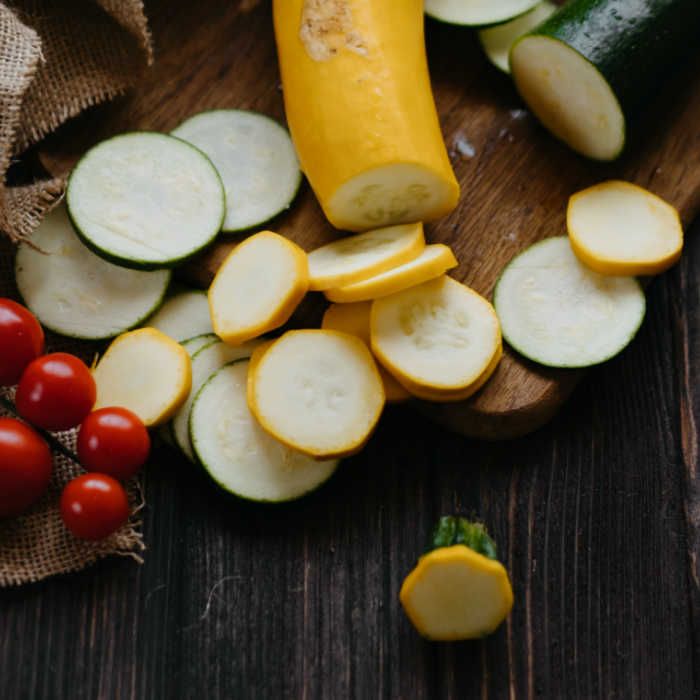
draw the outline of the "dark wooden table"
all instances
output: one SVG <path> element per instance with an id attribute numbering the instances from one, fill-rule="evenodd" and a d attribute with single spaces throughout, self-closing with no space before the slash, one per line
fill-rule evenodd
<path id="1" fill-rule="evenodd" d="M 690 234 L 684 261 L 650 288 L 648 318 L 638 338 L 619 358 L 589 374 L 559 417 L 538 433 L 511 443 L 483 444 L 446 433 L 405 408 L 391 409 L 365 453 L 347 462 L 324 490 L 293 506 L 255 507 L 227 499 L 196 469 L 172 452 L 158 452 L 147 473 L 145 527 L 148 549 L 144 566 L 113 558 L 82 573 L 0 593 L 0 696 L 2 700 L 63 698 L 167 700 L 173 698 L 217 699 L 343 698 L 638 698 L 686 700 L 700 692 L 700 482 L 698 478 L 698 427 L 700 419 L 700 230 Z M 516 600 L 512 616 L 497 634 L 481 643 L 432 644 L 421 641 L 404 616 L 396 599 L 401 581 L 413 565 L 437 516 L 448 511 L 479 515 L 488 525 L 512 576 Z"/>

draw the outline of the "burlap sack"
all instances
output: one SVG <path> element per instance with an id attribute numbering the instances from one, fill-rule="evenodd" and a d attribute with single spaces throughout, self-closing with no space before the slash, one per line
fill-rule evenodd
<path id="1" fill-rule="evenodd" d="M 13 157 L 68 119 L 87 107 L 120 94 L 132 84 L 152 60 L 151 42 L 141 0 L 19 0 L 15 2 L 0 2 L 0 233 L 0 285 L 0 296 L 15 296 L 12 267 L 13 252 L 9 242 L 26 238 L 62 193 L 63 183 L 59 178 L 19 187 L 8 187 L 5 179 Z M 62 525 L 58 509 L 58 496 L 63 485 L 81 471 L 75 461 L 56 453 L 54 473 L 49 492 L 26 516 L 0 523 L 0 587 L 36 581 L 51 575 L 81 569 L 101 557 L 111 554 L 126 554 L 137 558 L 143 546 L 137 512 L 141 501 L 136 481 L 129 485 L 130 498 L 136 512 L 129 523 L 113 536 L 99 543 L 82 542 L 72 537 Z M 49 336 L 49 349 L 70 351 L 88 360 L 95 349 L 89 345 Z M 70 451 L 74 448 L 75 433 L 69 432 L 57 436 Z"/>

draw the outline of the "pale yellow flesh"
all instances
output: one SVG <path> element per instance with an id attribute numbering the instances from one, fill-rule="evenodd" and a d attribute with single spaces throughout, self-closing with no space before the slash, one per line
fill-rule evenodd
<path id="1" fill-rule="evenodd" d="M 623 148 L 625 140 L 625 119 L 617 98 L 598 70 L 581 55 L 560 41 L 540 36 L 528 36 L 518 41 L 511 52 L 510 61 L 511 72 L 522 97 L 546 128 L 576 151 L 588 157 L 599 160 L 611 160 L 617 157 Z"/>
<path id="2" fill-rule="evenodd" d="M 175 340 L 181 342 L 202 335 L 213 333 L 206 293 L 200 290 L 183 292 L 173 296 L 166 300 L 159 310 L 143 325 L 160 330 Z"/>
<path id="3" fill-rule="evenodd" d="M 350 303 L 373 300 L 394 294 L 442 275 L 448 270 L 458 265 L 456 258 L 449 247 L 442 244 L 433 244 L 425 247 L 419 256 L 409 262 L 391 269 L 385 272 L 361 282 L 343 287 L 328 290 L 324 293 L 328 300 L 337 303 Z"/>
<path id="4" fill-rule="evenodd" d="M 442 392 L 448 396 L 461 394 L 474 386 L 491 366 L 501 347 L 500 326 L 495 311 L 489 302 L 471 289 L 448 277 L 442 277 L 374 302 L 371 317 L 371 336 L 372 350 L 382 364 L 410 391 L 425 389 L 429 393 Z"/>
<path id="5" fill-rule="evenodd" d="M 405 580 L 400 591 L 400 600 L 408 617 L 419 633 L 429 639 L 437 641 L 451 641 L 480 638 L 493 632 L 504 620 L 512 609 L 513 601 L 512 587 L 507 573 L 500 562 L 489 559 L 463 545 L 437 549 L 423 556 L 416 567 Z"/>
<path id="6" fill-rule="evenodd" d="M 258 360 L 251 374 L 248 396 L 251 410 L 266 431 L 291 448 L 319 459 L 344 456 L 354 453 L 362 447 L 374 429 L 384 407 L 385 397 L 382 382 L 370 352 L 364 343 L 354 336 L 330 330 L 289 331 L 269 347 Z"/>
<path id="7" fill-rule="evenodd" d="M 265 231 L 248 238 L 231 252 L 220 267 L 209 290 L 209 304 L 214 331 L 223 341 L 236 346 L 285 324 L 308 290 L 308 267 L 304 251 L 292 242 L 272 232 Z"/>
<path id="8" fill-rule="evenodd" d="M 301 165 L 328 219 L 336 228 L 359 231 L 396 224 L 435 219 L 447 214 L 456 206 L 460 191 L 445 148 L 432 94 L 424 45 L 423 0 L 406 0 L 379 3 L 375 0 L 344 0 L 330 3 L 317 0 L 274 0 L 273 13 L 286 116 Z"/>
<path id="9" fill-rule="evenodd" d="M 148 426 L 159 425 L 169 420 L 185 401 L 191 389 L 191 361 L 186 349 L 165 334 L 153 328 L 144 328 L 121 335 L 115 339 L 92 372 L 97 388 L 95 410 L 106 407 L 121 406 L 132 411 Z"/>
<path id="10" fill-rule="evenodd" d="M 637 276 L 658 274 L 673 265 L 680 257 L 683 245 L 683 230 L 677 210 L 660 198 L 641 187 L 622 181 L 608 181 L 577 193 L 571 197 L 568 208 L 567 223 L 572 249 L 583 264 L 602 274 Z"/>
<path id="11" fill-rule="evenodd" d="M 413 259 L 425 248 L 425 242 L 422 222 L 374 230 L 340 239 L 317 249 L 308 254 L 310 289 L 317 291 L 343 286 L 359 282 Z"/>
<path id="12" fill-rule="evenodd" d="M 503 350 L 502 343 L 500 343 L 491 361 L 487 367 L 476 380 L 462 389 L 456 390 L 441 390 L 428 388 L 419 384 L 408 381 L 404 376 L 403 380 L 406 385 L 406 390 L 418 398 L 428 401 L 438 403 L 449 403 L 463 401 L 469 398 L 478 392 L 491 378 L 495 372 L 503 356 Z"/>
<path id="13" fill-rule="evenodd" d="M 359 302 L 355 304 L 332 304 L 325 312 L 322 323 L 322 328 L 344 332 L 359 337 L 370 349 L 370 324 L 371 302 Z M 378 369 L 383 383 L 387 402 L 396 403 L 409 400 L 412 395 L 385 369 L 378 364 Z"/>

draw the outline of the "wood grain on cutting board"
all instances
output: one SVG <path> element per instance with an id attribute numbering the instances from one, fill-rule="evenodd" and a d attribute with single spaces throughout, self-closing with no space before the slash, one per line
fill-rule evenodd
<path id="1" fill-rule="evenodd" d="M 650 189 L 678 207 L 687 225 L 700 209 L 700 77 L 697 60 L 693 60 L 653 97 L 644 115 L 632 129 L 627 154 L 617 163 L 605 165 L 586 161 L 553 140 L 524 108 L 510 81 L 486 61 L 471 30 L 427 22 L 427 44 L 434 93 L 446 142 L 463 193 L 458 208 L 448 217 L 425 228 L 429 241 L 450 244 L 461 264 L 450 274 L 490 298 L 500 271 L 513 256 L 538 239 L 565 233 L 565 207 L 571 192 L 608 177 L 626 178 Z M 65 171 L 86 148 L 107 135 L 130 129 L 170 130 L 186 118 L 205 109 L 231 107 L 257 110 L 284 120 L 269 4 L 210 0 L 172 12 L 167 2 L 155 2 L 151 12 L 157 63 L 129 96 L 70 123 L 43 145 L 42 160 L 52 172 Z M 534 365 L 507 349 L 504 358 L 490 382 L 473 399 L 456 404 L 421 404 L 421 409 L 444 424 L 464 434 L 493 439 L 506 438 L 532 431 L 551 418 L 573 389 L 583 373 L 571 370 L 551 370 Z M 307 184 L 290 210 L 269 225 L 309 250 L 338 236 L 325 220 Z M 206 286 L 232 243 L 223 243 L 187 267 L 186 276 Z M 316 294 L 316 316 L 324 300 Z"/>

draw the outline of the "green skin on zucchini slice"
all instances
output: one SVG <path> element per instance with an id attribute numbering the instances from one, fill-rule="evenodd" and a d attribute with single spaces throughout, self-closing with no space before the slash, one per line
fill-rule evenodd
<path id="1" fill-rule="evenodd" d="M 546 128 L 576 151 L 590 158 L 605 161 L 617 159 L 625 145 L 628 118 L 634 117 L 660 81 L 669 71 L 683 50 L 694 45 L 700 23 L 700 1 L 692 0 L 571 0 L 560 10 L 514 45 L 510 57 L 511 70 L 517 87 L 523 98 Z"/>

